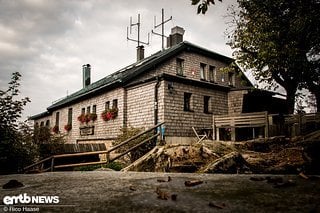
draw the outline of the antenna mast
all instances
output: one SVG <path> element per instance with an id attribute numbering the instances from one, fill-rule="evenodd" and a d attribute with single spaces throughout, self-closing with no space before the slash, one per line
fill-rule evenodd
<path id="1" fill-rule="evenodd" d="M 127 27 L 127 40 L 136 42 L 138 43 L 138 47 L 140 46 L 140 42 L 142 44 L 149 45 L 149 32 L 148 35 L 148 42 L 144 42 L 140 40 L 140 24 L 141 26 L 140 18 L 140 14 L 138 14 L 138 18 L 137 23 L 132 23 L 132 17 L 130 17 L 130 36 L 132 32 L 132 27 L 135 26 L 137 26 L 138 30 L 137 39 L 135 39 L 129 38 L 129 27 Z"/>
<path id="2" fill-rule="evenodd" d="M 161 26 L 161 34 L 157 33 L 152 30 L 151 32 L 154 34 L 162 37 L 162 50 L 164 50 L 164 38 L 168 36 L 165 36 L 164 33 L 164 24 L 170 21 L 171 19 L 172 21 L 172 16 L 166 20 L 164 20 L 164 10 L 162 7 L 162 20 L 160 24 L 156 24 L 156 17 L 154 17 L 154 29 L 155 29 Z"/>

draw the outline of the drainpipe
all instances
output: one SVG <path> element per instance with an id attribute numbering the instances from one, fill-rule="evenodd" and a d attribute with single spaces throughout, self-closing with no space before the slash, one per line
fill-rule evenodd
<path id="1" fill-rule="evenodd" d="M 157 125 L 158 123 L 158 93 L 159 83 L 160 85 L 159 77 L 157 77 L 156 80 L 157 81 L 155 85 L 154 92 L 154 125 Z"/>
<path id="2" fill-rule="evenodd" d="M 157 125 L 158 123 L 158 93 L 159 83 L 160 85 L 159 77 L 156 77 L 156 83 L 154 89 L 154 125 Z M 155 138 L 153 144 L 154 142 L 154 147 L 157 143 L 157 138 Z M 159 127 L 158 128 L 154 130 L 154 134 L 158 134 L 157 133 Z"/>

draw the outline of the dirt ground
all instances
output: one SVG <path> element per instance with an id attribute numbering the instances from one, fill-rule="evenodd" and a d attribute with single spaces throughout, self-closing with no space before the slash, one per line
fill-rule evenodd
<path id="1" fill-rule="evenodd" d="M 120 172 L 108 171 L 94 171 L 92 172 L 58 172 L 35 174 L 23 174 L 0 176 L 0 198 L 2 202 L 0 212 L 15 212 L 33 208 L 35 212 L 149 212 L 263 212 L 320 212 L 320 176 L 311 176 L 307 179 L 297 175 L 241 175 L 182 173 Z M 4 197 L 24 195 L 29 196 L 54 196 L 58 199 L 58 203 L 33 203 L 20 203 L 13 205 L 4 205 L 3 201 Z M 22 187 L 7 189 L 1 188 L 11 180 L 16 180 L 23 184 Z"/>

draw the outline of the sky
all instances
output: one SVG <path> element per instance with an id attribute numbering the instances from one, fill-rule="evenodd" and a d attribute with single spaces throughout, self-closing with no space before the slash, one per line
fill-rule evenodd
<path id="1" fill-rule="evenodd" d="M 82 85 L 82 64 L 91 64 L 91 83 L 96 81 L 136 61 L 136 49 L 137 43 L 127 40 L 127 27 L 131 18 L 135 24 L 139 13 L 141 17 L 141 40 L 147 42 L 147 33 L 153 29 L 160 33 L 160 29 L 154 29 L 154 15 L 158 24 L 161 19 L 161 8 L 165 9 L 165 20 L 172 16 L 172 20 L 165 24 L 165 35 L 170 34 L 171 27 L 180 26 L 185 29 L 184 39 L 195 44 L 227 56 L 232 57 L 232 49 L 226 44 L 227 40 L 225 33 L 227 26 L 225 17 L 229 5 L 235 4 L 236 0 L 216 1 L 215 5 L 210 7 L 205 15 L 195 13 L 198 7 L 192 6 L 190 0 L 162 0 L 156 1 L 148 0 L 25 0 L 0 0 L 0 89 L 5 90 L 13 72 L 20 72 L 22 76 L 20 91 L 22 97 L 28 97 L 32 100 L 25 108 L 22 119 L 45 111 L 53 102 L 81 89 Z M 150 34 L 150 45 L 145 46 L 145 57 L 161 50 L 161 37 Z M 133 26 L 132 33 L 129 37 L 133 39 L 137 39 L 137 30 Z"/>

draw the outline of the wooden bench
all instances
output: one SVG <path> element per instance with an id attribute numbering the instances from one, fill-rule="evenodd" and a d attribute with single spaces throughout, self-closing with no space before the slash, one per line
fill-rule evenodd
<path id="1" fill-rule="evenodd" d="M 268 137 L 268 114 L 265 110 L 264 112 L 245 113 L 229 116 L 231 115 L 217 115 L 213 116 L 213 132 L 215 132 L 215 136 L 216 140 L 220 141 L 219 129 L 222 128 L 230 128 L 231 130 L 231 141 L 235 141 L 236 136 L 235 135 L 235 129 L 238 128 L 253 128 L 253 137 L 255 137 L 254 127 L 264 127 L 265 131 L 265 137 Z"/>

